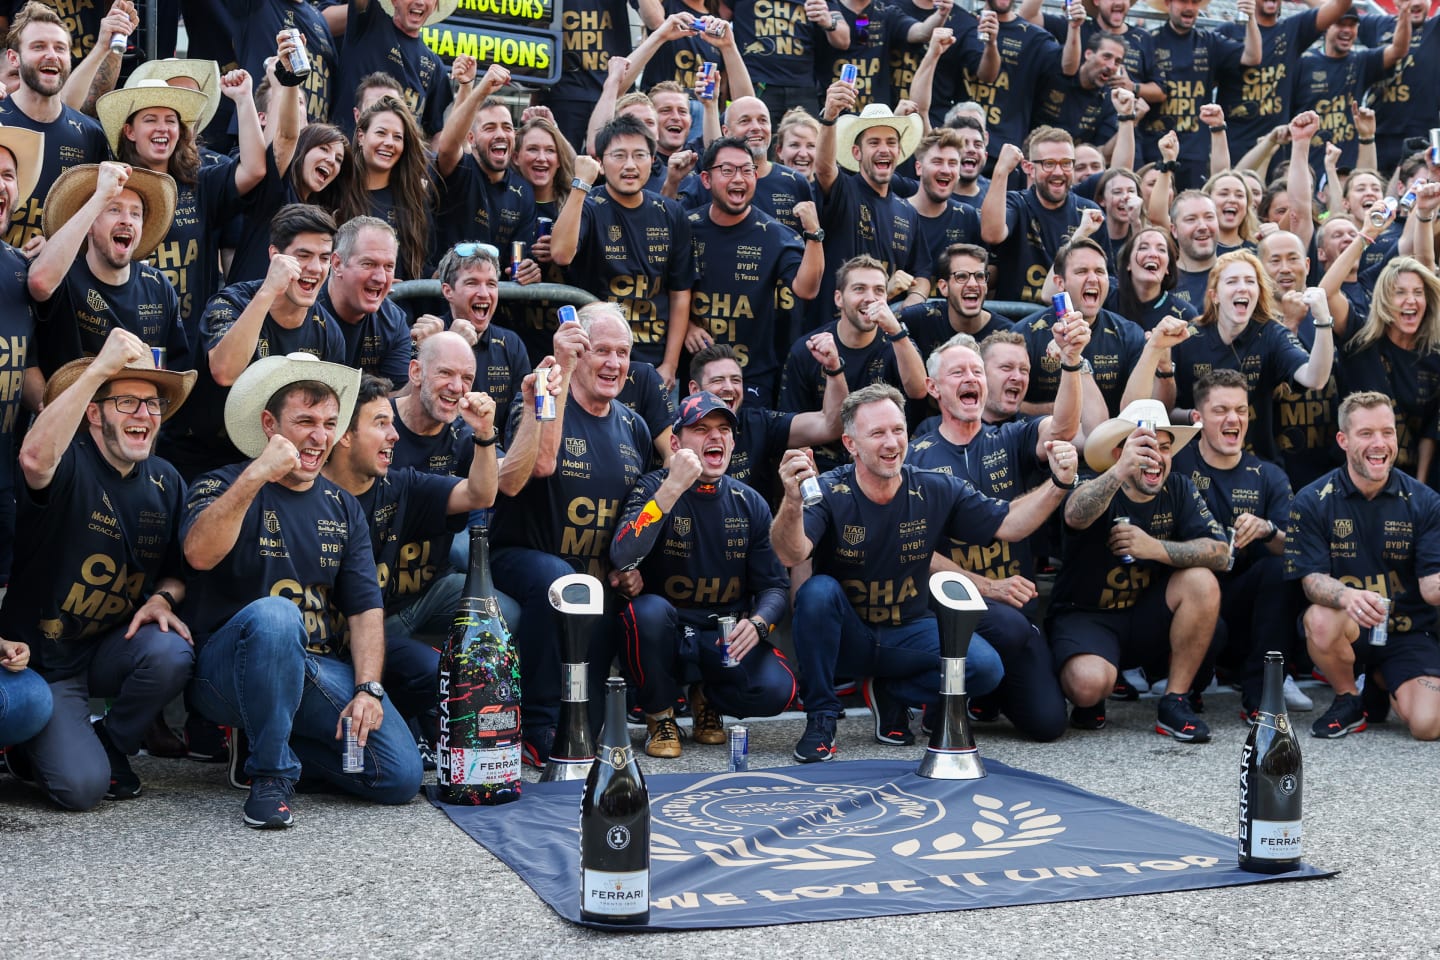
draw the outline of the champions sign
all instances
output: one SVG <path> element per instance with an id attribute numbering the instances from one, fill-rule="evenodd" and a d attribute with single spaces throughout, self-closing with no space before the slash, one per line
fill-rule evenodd
<path id="1" fill-rule="evenodd" d="M 425 45 L 448 64 L 461 55 L 470 55 L 478 61 L 477 78 L 492 63 L 509 69 L 514 79 L 537 85 L 553 84 L 560 76 L 561 35 L 558 26 L 563 3 L 559 0 L 459 0 L 454 13 L 443 22 L 422 28 L 420 36 Z"/>
<path id="2" fill-rule="evenodd" d="M 976 781 L 931 780 L 916 776 L 914 762 L 862 761 L 717 775 L 659 775 L 648 778 L 652 812 L 650 929 L 687 929 L 778 924 L 1098 898 L 1252 883 L 1271 878 L 1239 871 L 1234 841 L 986 759 L 987 777 Z M 578 810 L 581 783 L 528 784 L 524 802 L 497 808 L 442 807 L 454 822 L 514 869 L 561 916 L 579 923 Z M 1307 878 L 1327 875 L 1306 865 L 1279 878 Z"/>

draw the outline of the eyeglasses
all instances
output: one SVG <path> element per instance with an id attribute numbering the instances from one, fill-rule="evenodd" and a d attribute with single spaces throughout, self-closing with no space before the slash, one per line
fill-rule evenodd
<path id="1" fill-rule="evenodd" d="M 955 271 L 950 274 L 950 280 L 963 284 L 973 281 L 984 284 L 988 282 L 988 278 L 986 272 L 982 270 L 980 271 Z"/>
<path id="2" fill-rule="evenodd" d="M 148 413 L 152 415 L 162 415 L 169 409 L 171 402 L 167 397 L 152 397 L 144 398 L 128 395 L 121 395 L 102 398 L 101 402 L 112 402 L 119 413 L 129 415 L 136 413 L 143 403 Z"/>
<path id="3" fill-rule="evenodd" d="M 472 242 L 464 242 L 455 245 L 452 249 L 459 258 L 468 258 L 483 255 L 499 259 L 499 250 L 491 244 Z"/>
<path id="4" fill-rule="evenodd" d="M 1075 163 L 1073 159 L 1054 160 L 1052 159 L 1043 159 L 1045 160 L 1032 161 L 1032 165 L 1039 166 L 1044 172 L 1054 172 L 1057 168 L 1068 172 L 1073 170 Z"/>
<path id="5" fill-rule="evenodd" d="M 738 165 L 726 163 L 714 164 L 709 170 L 713 173 L 719 173 L 722 177 L 731 178 L 740 175 L 751 178 L 757 174 L 757 166 L 753 164 Z"/>
<path id="6" fill-rule="evenodd" d="M 628 161 L 632 161 L 641 166 L 650 163 L 651 155 L 650 151 L 638 150 L 628 153 L 621 151 L 614 151 L 604 154 L 604 158 L 616 163 L 624 163 Z"/>

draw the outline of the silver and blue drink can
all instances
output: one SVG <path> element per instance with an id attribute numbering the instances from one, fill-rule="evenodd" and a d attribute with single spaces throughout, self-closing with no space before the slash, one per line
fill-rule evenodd
<path id="1" fill-rule="evenodd" d="M 715 99 L 717 88 L 717 76 L 718 66 L 715 62 L 705 61 L 701 65 L 699 73 L 699 80 L 703 85 L 700 95 L 702 100 L 711 101 Z"/>
<path id="2" fill-rule="evenodd" d="M 553 219 L 548 217 L 536 217 L 536 223 L 537 227 L 536 231 L 537 235 L 537 239 L 550 236 L 553 228 Z"/>
<path id="3" fill-rule="evenodd" d="M 1130 524 L 1131 518 L 1127 516 L 1118 516 L 1114 518 L 1114 524 Z M 1122 564 L 1132 564 L 1135 562 L 1133 556 L 1126 554 L 1122 554 L 1119 559 Z"/>
<path id="4" fill-rule="evenodd" d="M 569 323 L 578 323 L 578 318 L 576 308 L 571 305 L 564 305 L 559 307 L 557 312 L 560 326 Z"/>
<path id="5" fill-rule="evenodd" d="M 728 731 L 729 755 L 729 772 L 748 772 L 748 729 L 742 725 L 732 725 Z"/>
<path id="6" fill-rule="evenodd" d="M 697 34 L 705 33 L 708 29 L 708 17 L 693 17 L 691 25 L 691 31 Z"/>
<path id="7" fill-rule="evenodd" d="M 1429 140 L 1428 159 L 1431 165 L 1440 166 L 1440 128 L 1432 128 L 1428 130 Z"/>
<path id="8" fill-rule="evenodd" d="M 160 346 L 151 346 L 152 360 L 155 368 L 160 370 L 167 369 L 166 365 L 168 354 L 168 348 Z"/>
<path id="9" fill-rule="evenodd" d="M 722 665 L 727 668 L 732 668 L 739 665 L 739 661 L 733 657 L 731 649 L 731 634 L 738 620 L 732 616 L 722 616 L 718 618 L 719 634 L 719 642 L 723 658 Z"/>
<path id="10" fill-rule="evenodd" d="M 516 240 L 511 243 L 510 257 L 511 261 L 511 279 L 517 279 L 519 266 L 525 257 L 525 242 Z"/>
<path id="11" fill-rule="evenodd" d="M 1057 320 L 1062 318 L 1074 309 L 1073 302 L 1068 290 L 1052 295 L 1052 306 Z"/>
<path id="12" fill-rule="evenodd" d="M 122 34 L 117 33 L 112 35 L 109 44 L 110 53 L 123 56 L 128 46 L 128 40 L 126 36 Z"/>
<path id="13" fill-rule="evenodd" d="M 1415 189 L 1411 188 L 1401 197 L 1399 204 L 1399 209 L 1407 213 L 1411 211 L 1419 200 Z"/>
<path id="14" fill-rule="evenodd" d="M 295 45 L 286 65 L 290 73 L 298 77 L 308 76 L 312 69 L 308 53 L 301 38 L 300 29 L 292 28 L 286 32 Z"/>
<path id="15" fill-rule="evenodd" d="M 1228 551 L 1226 571 L 1233 571 L 1236 560 L 1236 530 L 1233 526 L 1227 528 L 1228 534 Z"/>
<path id="16" fill-rule="evenodd" d="M 803 505 L 807 507 L 819 504 L 824 499 L 817 477 L 809 476 L 802 480 L 800 484 L 800 492 Z"/>
<path id="17" fill-rule="evenodd" d="M 554 421 L 557 416 L 556 398 L 548 391 L 548 384 L 551 367 L 547 365 L 535 369 L 535 412 L 537 421 Z"/>
<path id="18" fill-rule="evenodd" d="M 355 774 L 364 772 L 363 750 L 359 745 L 353 729 L 353 717 L 341 717 L 344 742 L 342 757 L 342 772 L 349 774 Z"/>
<path id="19" fill-rule="evenodd" d="M 1391 600 L 1387 598 L 1382 598 L 1381 603 L 1385 611 L 1385 616 L 1378 625 L 1371 628 L 1369 642 L 1370 646 L 1386 646 L 1388 642 L 1388 620 L 1391 607 Z"/>
<path id="20" fill-rule="evenodd" d="M 855 64 L 847 63 L 842 65 L 840 78 L 842 82 L 852 86 L 856 85 L 858 78 L 858 68 Z"/>
<path id="21" fill-rule="evenodd" d="M 1141 419 L 1137 421 L 1137 429 L 1148 430 L 1154 433 L 1156 429 L 1156 421 L 1149 419 Z"/>

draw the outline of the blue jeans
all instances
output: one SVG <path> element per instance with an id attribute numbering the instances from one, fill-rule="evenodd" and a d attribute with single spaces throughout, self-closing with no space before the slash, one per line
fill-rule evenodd
<path id="1" fill-rule="evenodd" d="M 364 772 L 350 775 L 341 771 L 341 743 L 335 738 L 341 712 L 353 698 L 354 672 L 350 665 L 332 657 L 306 652 L 307 635 L 298 606 L 284 598 L 266 597 L 248 604 L 210 637 L 199 653 L 192 692 L 195 706 L 213 722 L 245 729 L 252 749 L 244 770 L 250 777 L 271 776 L 296 781 L 304 771 L 362 799 L 391 804 L 407 803 L 419 790 L 423 773 L 416 745 L 396 706 L 386 696 L 382 725 L 369 733 L 364 751 Z"/>
<path id="2" fill-rule="evenodd" d="M 842 709 L 833 683 L 837 672 L 845 676 L 885 678 L 890 681 L 889 690 L 899 701 L 915 707 L 937 702 L 940 690 L 940 648 L 938 624 L 932 616 L 895 626 L 866 625 L 854 611 L 839 582 L 830 576 L 816 575 L 807 580 L 796 594 L 793 638 L 801 671 L 800 688 L 807 713 L 837 713 Z M 997 652 L 977 634 L 971 640 L 966 662 L 965 685 L 970 696 L 980 696 L 997 689 L 1005 672 Z"/>
<path id="3" fill-rule="evenodd" d="M 35 736 L 45 725 L 51 715 L 52 697 L 48 684 L 33 670 L 27 669 L 15 673 L 0 667 L 0 748 L 25 742 Z"/>

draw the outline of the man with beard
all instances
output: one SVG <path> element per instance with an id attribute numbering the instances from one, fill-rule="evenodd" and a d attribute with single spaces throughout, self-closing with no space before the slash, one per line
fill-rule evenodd
<path id="1" fill-rule="evenodd" d="M 1223 75 L 1241 75 L 1243 69 L 1262 65 L 1262 45 L 1254 0 L 1236 0 L 1236 10 L 1246 15 L 1243 42 L 1195 25 L 1203 5 L 1201 0 L 1165 0 L 1168 18 L 1155 32 L 1156 61 L 1166 97 L 1148 116 L 1142 131 L 1152 145 L 1164 134 L 1171 131 L 1179 137 L 1178 160 L 1166 159 L 1163 168 L 1173 173 L 1178 190 L 1197 188 L 1208 178 L 1211 143 L 1211 130 L 1199 121 L 1200 105 L 1210 102 L 1211 92 Z"/>
<path id="2" fill-rule="evenodd" d="M 201 318 L 198 341 L 206 356 L 197 384 L 196 403 L 186 410 L 173 433 L 167 433 L 166 454 L 186 478 L 244 459 L 224 433 L 223 409 L 228 390 L 247 366 L 263 357 L 303 352 L 331 362 L 345 363 L 346 347 L 337 320 L 316 303 L 329 273 L 335 227 L 332 217 L 319 207 L 293 203 L 282 208 L 272 220 L 269 267 L 265 279 L 231 284 L 212 298 Z"/>
<path id="3" fill-rule="evenodd" d="M 898 316 L 902 324 L 908 328 L 922 356 L 928 357 L 932 351 L 958 333 L 968 334 L 979 344 L 991 334 L 1012 328 L 1009 322 L 983 308 L 988 289 L 989 254 L 984 247 L 969 243 L 955 243 L 945 248 L 935 262 L 939 297 L 905 308 Z"/>
<path id="4" fill-rule="evenodd" d="M 1215 573 L 1225 569 L 1228 558 L 1227 540 L 1187 476 L 1172 472 L 1172 456 L 1198 432 L 1198 427 L 1171 425 L 1162 403 L 1143 399 L 1127 406 L 1119 417 L 1102 423 L 1085 441 L 1085 460 L 1096 475 L 1082 482 L 1066 503 L 1063 563 L 1052 596 L 1046 629 L 1064 695 L 1075 705 L 1070 721 L 1076 729 L 1098 730 L 1106 726 L 1105 701 L 1114 688 L 1121 667 L 1140 662 L 1151 676 L 1168 676 L 1167 692 L 1159 701 L 1156 732 L 1183 742 L 1207 742 L 1210 728 L 1196 713 L 1191 687 L 1198 674 L 1204 673 L 1219 614 L 1220 592 Z"/>
<path id="5" fill-rule="evenodd" d="M 1260 703 L 1265 652 L 1277 649 L 1293 660 L 1295 609 L 1292 592 L 1283 583 L 1284 526 L 1290 511 L 1291 486 L 1280 468 L 1245 451 L 1250 402 L 1244 377 L 1237 371 L 1219 368 L 1202 377 L 1196 388 L 1193 419 L 1200 427 L 1196 442 L 1173 456 L 1173 470 L 1190 478 L 1214 520 L 1232 536 L 1229 568 L 1218 576 L 1221 596 L 1221 615 L 1227 626 L 1227 648 L 1218 653 L 1241 679 L 1242 710 L 1251 723 Z M 1287 677 L 1285 699 L 1291 709 L 1311 709 L 1313 705 Z"/>
<path id="6" fill-rule="evenodd" d="M 556 419 L 543 426 L 534 472 L 516 496 L 502 498 L 495 515 L 492 562 L 495 584 L 519 601 L 525 626 L 518 634 L 524 688 L 522 718 L 525 763 L 543 767 L 553 745 L 561 695 L 560 633 L 558 616 L 548 602 L 548 588 L 557 577 L 579 571 L 604 580 L 618 597 L 632 598 L 641 591 L 642 579 L 636 571 L 617 571 L 609 564 L 609 549 L 627 492 L 644 471 L 652 439 L 644 421 L 617 400 L 625 381 L 631 345 L 630 327 L 620 305 L 601 301 L 578 310 L 578 325 L 565 324 L 556 334 L 556 355 L 563 399 Z M 607 631 L 598 631 L 588 654 L 590 689 L 599 689 L 608 673 L 616 650 Z M 512 417 L 534 415 L 512 405 Z M 598 712 L 599 702 L 592 698 L 592 709 Z"/>
<path id="7" fill-rule="evenodd" d="M 528 255 L 517 264 L 511 259 L 512 242 L 533 243 L 536 214 L 532 187 L 510 166 L 517 142 L 510 107 L 491 93 L 510 83 L 510 72 L 497 64 L 488 69 L 479 85 L 455 105 L 433 144 L 436 154 L 435 164 L 440 176 L 434 228 L 436 250 L 446 250 L 461 242 L 478 240 L 492 243 L 500 253 L 506 278 L 522 283 L 539 282 L 542 268 Z"/>
<path id="8" fill-rule="evenodd" d="M 44 133 L 44 153 L 37 180 L 24 206 L 8 210 L 2 222 L 9 225 L 4 238 L 9 245 L 35 255 L 30 243 L 42 235 L 44 200 L 49 190 L 62 173 L 76 165 L 104 161 L 110 155 L 103 129 L 96 120 L 66 105 L 61 94 L 71 69 L 72 36 L 56 12 L 43 4 L 36 2 L 26 4 L 11 24 L 5 55 L 8 63 L 19 69 L 20 85 L 8 98 L 0 99 L 0 123 Z"/>
<path id="9" fill-rule="evenodd" d="M 1046 78 L 1057 76 L 1060 71 L 1060 46 L 1049 33 L 1020 17 L 1014 0 L 984 0 L 982 18 L 993 14 L 997 19 L 993 29 L 987 29 L 986 58 L 993 57 L 999 61 L 998 73 L 986 83 L 978 72 L 965 71 L 971 98 L 982 106 L 989 134 L 989 164 L 998 169 L 1004 145 L 1019 145 L 1032 133 L 1034 108 Z M 1013 164 L 1002 173 L 994 172 L 990 175 L 1004 188 L 1014 168 Z"/>
<path id="10" fill-rule="evenodd" d="M 1440 739 L 1440 649 L 1436 637 L 1436 606 L 1440 598 L 1440 500 L 1433 490 L 1393 467 L 1397 454 L 1396 421 L 1389 397 L 1373 391 L 1348 395 L 1340 405 L 1338 442 L 1345 454 L 1345 464 L 1299 491 L 1293 502 L 1286 534 L 1285 577 L 1300 582 L 1307 602 L 1303 622 L 1309 654 L 1335 691 L 1334 702 L 1312 726 L 1313 737 L 1333 739 L 1366 729 L 1368 718 L 1354 680 L 1359 670 L 1368 671 L 1367 688 L 1374 683 L 1389 692 L 1389 700 L 1416 740 Z M 1376 643 L 1382 624 L 1389 636 Z M 1383 529 L 1383 537 L 1366 533 Z"/>
<path id="11" fill-rule="evenodd" d="M 407 320 L 404 310 L 387 298 L 394 282 L 398 243 L 394 228 L 379 218 L 363 216 L 346 221 L 335 234 L 329 279 L 319 297 L 319 305 L 337 320 L 346 344 L 346 364 L 399 384 L 407 374 L 412 351 Z"/>
<path id="12" fill-rule="evenodd" d="M 948 125 L 958 132 L 960 139 L 960 159 L 956 182 L 951 196 L 979 212 L 991 181 L 982 172 L 986 163 L 986 154 L 988 138 L 985 126 L 977 117 L 962 114 L 955 117 Z"/>
<path id="13" fill-rule="evenodd" d="M 1186 190 L 1178 195 L 1170 205 L 1171 230 L 1179 250 L 1177 277 L 1174 295 L 1185 300 L 1198 313 L 1205 307 L 1204 296 L 1211 270 L 1217 260 L 1218 217 L 1214 201 L 1207 195 L 1195 190 Z M 1163 174 L 1155 189 L 1164 190 Z"/>
<path id="14" fill-rule="evenodd" d="M 859 116 L 841 113 L 857 106 L 855 87 L 838 81 L 830 85 L 820 119 L 821 127 L 816 164 L 816 181 L 822 194 L 823 226 L 825 233 L 825 262 L 833 266 L 863 255 L 876 259 L 892 284 L 886 292 L 897 297 L 915 290 L 922 298 L 928 294 L 930 265 L 922 261 L 917 241 L 918 213 L 892 190 L 892 179 L 899 164 L 913 153 L 921 137 L 923 124 L 918 115 L 896 116 L 889 107 L 871 103 Z M 828 273 L 812 316 L 828 319 L 834 315 L 829 308 L 830 296 L 836 289 Z"/>
<path id="15" fill-rule="evenodd" d="M 801 225 L 793 210 L 798 203 L 812 200 L 812 188 L 808 181 L 792 168 L 771 161 L 769 155 L 772 139 L 772 116 L 764 101 L 756 97 L 740 97 L 731 101 L 725 111 L 722 135 L 741 139 L 749 150 L 756 168 L 756 179 L 753 201 L 756 208 L 774 218 L 797 233 L 801 233 Z"/>
<path id="16" fill-rule="evenodd" d="M 1149 31 L 1127 24 L 1133 0 L 1082 0 L 1082 11 L 1089 16 L 1080 19 L 1080 44 L 1088 48 L 1097 34 L 1117 37 L 1125 46 L 1123 68 L 1114 79 L 1115 85 L 1123 87 L 1153 105 L 1163 101 L 1165 94 L 1157 79 L 1157 72 L 1154 36 Z M 1072 21 L 1070 17 L 1060 14 L 1042 13 L 1040 0 L 1025 0 L 1021 5 L 1020 16 L 1047 30 L 1062 44 L 1066 42 Z"/>
<path id="17" fill-rule="evenodd" d="M 1095 145 L 1101 154 L 1108 154 L 1114 146 L 1113 140 L 1121 122 L 1133 123 L 1134 111 L 1121 119 L 1111 99 L 1112 86 L 1123 69 L 1123 60 L 1126 48 L 1122 38 L 1109 33 L 1095 32 L 1086 44 L 1077 70 L 1047 79 L 1045 93 L 1041 96 L 1037 110 L 1037 122 L 1070 131 L 1077 141 Z M 1101 164 L 1099 169 L 1081 169 L 1078 160 L 1073 181 L 1078 185 L 1090 176 L 1103 172 L 1103 160 L 1097 155 L 1095 162 Z M 1078 43 L 1078 32 L 1072 31 L 1077 39 L 1066 43 Z M 1122 161 L 1116 165 L 1130 166 Z"/>
<path id="18" fill-rule="evenodd" d="M 189 368 L 190 346 L 180 318 L 177 292 L 159 270 L 144 261 L 168 230 L 175 206 L 175 182 L 168 176 L 114 162 L 73 167 L 57 180 L 47 197 L 44 224 L 49 239 L 31 265 L 26 282 L 38 312 L 39 366 L 48 374 L 71 360 L 97 354 L 113 327 L 129 329 L 158 352 L 167 367 Z"/>
<path id="19" fill-rule="evenodd" d="M 855 462 L 821 476 L 822 501 L 811 507 L 801 506 L 800 481 L 818 472 L 807 450 L 788 450 L 779 469 L 785 492 L 770 532 L 779 561 L 790 567 L 811 560 L 815 572 L 795 594 L 795 622 L 806 626 L 795 642 L 808 725 L 793 754 L 802 763 L 832 760 L 835 754 L 835 727 L 839 709 L 834 676 L 869 676 L 865 690 L 874 715 L 876 742 L 900 745 L 915 743 L 908 721 L 909 706 L 937 706 L 940 692 L 940 640 L 925 588 L 934 552 L 950 538 L 976 543 L 1020 540 L 1032 533 L 1056 505 L 1047 495 L 1006 503 L 984 496 L 963 480 L 906 464 L 907 435 L 903 396 L 888 384 L 876 384 L 850 394 L 842 409 L 845 447 Z M 996 652 L 979 636 L 971 638 L 964 685 L 972 695 L 982 696 L 998 686 L 1003 670 Z"/>
<path id="20" fill-rule="evenodd" d="M 849 388 L 843 375 L 826 377 L 823 402 L 820 410 L 797 413 L 774 410 L 750 395 L 738 357 L 728 344 L 714 344 L 696 353 L 691 360 L 689 393 L 708 392 L 720 398 L 737 417 L 727 475 L 754 487 L 769 499 L 772 488 L 773 471 L 769 467 L 788 449 L 833 443 L 841 434 L 840 409 Z M 809 339 L 806 344 L 817 363 L 825 370 L 837 369 L 840 363 L 832 334 L 820 333 Z"/>
<path id="21" fill-rule="evenodd" d="M 978 347 L 970 337 L 960 333 L 931 353 L 927 363 L 929 390 L 942 409 L 939 429 L 911 444 L 911 464 L 962 478 L 988 497 L 1008 501 L 1042 497 L 1053 511 L 1073 485 L 1079 458 L 1070 440 L 1078 433 L 1082 395 L 1080 376 L 1068 375 L 1055 404 L 1056 414 L 991 428 L 983 421 L 989 378 Z M 987 611 L 975 630 L 996 649 L 1005 667 L 1005 676 L 991 703 L 972 701 L 979 713 L 992 716 L 1001 709 L 1027 737 L 1045 742 L 1059 737 L 1065 728 L 1065 702 L 1052 668 L 1048 650 L 1033 620 L 1039 614 L 1034 562 L 1029 541 L 981 543 L 955 539 L 943 544 L 932 569 L 957 569 L 974 582 L 985 599 Z M 1057 328 L 1056 343 L 1065 362 L 1078 365 L 1090 331 L 1084 324 Z M 1033 476 L 1050 475 L 1032 490 Z"/>
<path id="22" fill-rule="evenodd" d="M 357 0 L 323 11 L 333 33 L 343 39 L 330 121 L 350 133 L 354 130 L 355 92 L 361 79 L 375 72 L 387 72 L 402 83 L 402 99 L 428 136 L 436 134 L 443 126 L 445 113 L 452 99 L 449 73 L 440 58 L 427 47 L 421 35 L 422 29 L 443 21 L 454 12 L 457 0 Z"/>
<path id="23" fill-rule="evenodd" d="M 57 371 L 47 387 L 44 408 L 29 431 L 19 454 L 22 486 L 17 530 L 26 547 L 0 611 L 4 637 L 30 645 L 34 667 L 50 685 L 55 710 L 43 730 L 18 751 L 49 798 L 65 809 L 86 811 L 105 798 L 120 800 L 138 797 L 142 784 L 129 764 L 153 718 L 184 686 L 193 664 L 189 627 L 174 614 L 186 594 L 178 538 L 185 486 L 172 466 L 151 454 L 161 422 L 187 398 L 195 374 L 155 370 L 148 346 L 129 330 L 111 330 L 96 358 L 73 361 Z M 104 718 L 91 723 L 89 698 L 113 698 Z"/>
<path id="24" fill-rule="evenodd" d="M 637 358 L 655 364 L 667 388 L 674 383 L 687 331 L 694 271 L 689 224 L 682 206 L 676 201 L 644 190 L 656 141 L 642 123 L 632 117 L 618 116 L 602 128 L 594 143 L 601 160 L 577 155 L 575 183 L 553 228 L 551 250 L 553 261 L 566 268 L 571 281 L 620 306 L 630 326 Z M 603 173 L 604 185 L 598 190 L 591 186 Z"/>
<path id="25" fill-rule="evenodd" d="M 1087 430 L 1123 406 L 1129 380 L 1145 346 L 1145 335 L 1135 323 L 1103 307 L 1110 285 L 1105 251 L 1093 240 L 1084 238 L 1069 242 L 1055 255 L 1054 278 L 1058 290 L 1069 295 L 1075 310 L 1063 317 L 1057 316 L 1054 305 L 1020 322 L 1015 328 L 1025 335 L 1030 355 L 1032 374 L 1024 410 L 1032 415 L 1050 412 L 1063 373 L 1073 372 L 1090 377 L 1103 402 L 1097 409 L 1092 403 L 1083 422 Z M 1059 321 L 1067 325 L 1081 321 L 1091 330 L 1078 370 L 1068 371 L 1066 361 L 1051 346 L 1056 335 L 1051 328 Z"/>
<path id="26" fill-rule="evenodd" d="M 647 724 L 646 754 L 671 759 L 682 753 L 673 707 L 688 673 L 701 678 L 687 688 L 694 742 L 715 746 L 727 742 L 722 717 L 772 716 L 785 709 L 796 693 L 795 673 L 766 638 L 788 610 L 788 578 L 769 543 L 771 513 L 760 493 L 727 475 L 737 421 L 732 409 L 716 395 L 702 391 L 683 398 L 670 440 L 674 452 L 666 469 L 643 475 L 629 493 L 610 547 L 610 561 L 618 571 L 638 570 L 649 590 L 634 597 L 621 615 L 624 660 Z M 715 620 L 726 615 L 735 620 L 723 649 Z"/>
<path id="27" fill-rule="evenodd" d="M 915 158 L 919 179 L 919 189 L 908 201 L 918 214 L 916 247 L 916 255 L 927 271 L 934 271 L 943 252 L 957 244 L 973 244 L 980 240 L 980 217 L 976 210 L 954 198 L 952 193 L 958 182 L 961 159 L 962 139 L 958 131 L 948 128 L 941 128 L 928 133 L 916 149 Z M 936 282 L 944 282 L 937 274 Z"/>
<path id="28" fill-rule="evenodd" d="M 984 243 L 999 250 L 996 258 L 1000 268 L 999 299 L 1040 301 L 1045 280 L 1061 246 L 1066 243 L 1088 210 L 1100 211 L 1098 205 L 1071 192 L 1075 145 L 1069 132 L 1051 127 L 1038 127 L 1029 135 L 1028 161 L 1015 144 L 1005 142 L 993 173 L 997 183 L 1004 185 L 1013 170 L 1021 166 L 1034 185 L 1025 191 L 989 189 L 981 208 L 981 235 Z"/>
<path id="29" fill-rule="evenodd" d="M 776 347 L 780 332 L 775 321 L 775 293 L 780 283 L 806 301 L 818 295 L 824 270 L 823 236 L 813 201 L 801 201 L 792 211 L 801 222 L 803 239 L 753 206 L 757 168 L 745 141 L 723 136 L 705 150 L 701 178 L 711 197 L 711 203 L 688 214 L 697 273 L 692 290 L 691 328 L 686 341 L 692 353 L 716 343 L 731 345 L 745 361 L 746 380 L 760 398 L 773 398 L 779 379 L 780 363 Z"/>

